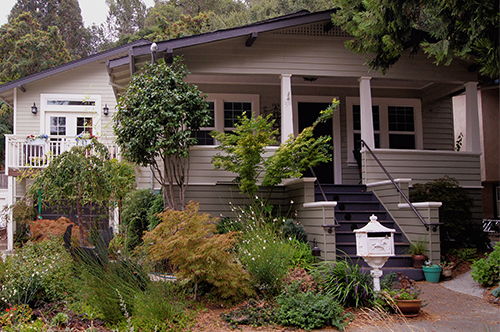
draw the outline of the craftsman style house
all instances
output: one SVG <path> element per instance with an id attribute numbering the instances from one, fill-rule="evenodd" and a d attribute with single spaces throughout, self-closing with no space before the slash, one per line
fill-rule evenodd
<path id="1" fill-rule="evenodd" d="M 456 60 L 449 66 L 437 66 L 423 54 L 405 55 L 385 75 L 368 69 L 365 56 L 353 53 L 343 46 L 349 37 L 340 27 L 332 26 L 329 11 L 315 13 L 301 12 L 241 27 L 160 42 L 152 53 L 151 42 L 143 40 L 94 55 L 0 86 L 0 97 L 14 108 L 14 133 L 7 138 L 6 172 L 9 176 L 9 198 L 11 203 L 22 196 L 29 181 L 16 182 L 16 176 L 27 167 L 43 168 L 51 160 L 47 153 L 56 154 L 75 145 L 75 136 L 86 131 L 99 136 L 114 155 L 119 156 L 119 149 L 113 145 L 112 116 L 119 95 L 124 93 L 131 76 L 146 62 L 158 57 L 170 63 L 174 56 L 182 55 L 190 73 L 187 79 L 205 93 L 213 111 L 213 125 L 198 132 L 199 144 L 191 150 L 191 170 L 187 198 L 200 201 L 201 209 L 215 215 L 228 214 L 227 201 L 237 199 L 238 192 L 230 183 L 235 175 L 212 168 L 211 159 L 217 143 L 207 134 L 212 130 L 231 130 L 238 116 L 247 110 L 257 114 L 272 114 L 279 120 L 282 138 L 295 134 L 311 123 L 334 98 L 340 99 L 340 107 L 329 124 L 319 130 L 332 136 L 333 162 L 315 169 L 317 181 L 310 175 L 282 184 L 275 192 L 275 202 L 287 205 L 292 199 L 300 221 L 306 226 L 311 241 L 316 240 L 324 258 L 333 260 L 339 247 L 348 254 L 355 255 L 351 231 L 367 223 L 372 212 L 397 229 L 396 242 L 414 241 L 423 236 L 430 242 L 429 253 L 434 262 L 439 259 L 439 229 L 436 225 L 439 203 L 408 204 L 404 197 L 413 183 L 422 183 L 447 175 L 454 177 L 474 194 L 480 195 L 481 179 L 477 90 L 479 74 L 468 70 L 470 63 Z M 466 96 L 466 151 L 455 151 L 452 96 L 462 91 Z M 159 188 L 146 168 L 138 173 L 137 187 Z M 30 145 L 25 138 L 34 133 L 50 135 L 44 147 Z M 317 183 L 322 184 L 325 194 L 316 197 Z M 395 180 L 391 182 L 385 171 Z"/>

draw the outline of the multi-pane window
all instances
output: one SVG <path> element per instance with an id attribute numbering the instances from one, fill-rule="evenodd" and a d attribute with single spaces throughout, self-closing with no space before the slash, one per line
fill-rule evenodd
<path id="1" fill-rule="evenodd" d="M 92 117 L 77 117 L 76 122 L 76 133 L 77 135 L 85 132 L 91 134 L 93 133 L 92 128 L 92 121 L 93 123 Z"/>
<path id="2" fill-rule="evenodd" d="M 422 126 L 421 103 L 419 99 L 394 98 L 372 98 L 372 103 L 373 127 L 375 146 L 370 148 L 395 149 L 423 149 Z M 360 146 L 359 141 L 361 138 L 361 118 L 360 101 L 359 97 L 346 97 L 347 121 L 347 148 L 350 152 L 359 150 Z M 353 153 L 348 153 L 348 165 L 355 165 L 356 161 Z"/>
<path id="3" fill-rule="evenodd" d="M 250 118 L 252 110 L 252 104 L 249 102 L 224 102 L 224 128 L 231 128 L 235 127 L 235 124 L 238 123 L 238 118 L 244 115 Z"/>
<path id="4" fill-rule="evenodd" d="M 389 139 L 389 147 L 395 149 L 415 149 L 415 128 L 414 111 L 413 107 L 388 106 L 388 117 Z"/>
<path id="5" fill-rule="evenodd" d="M 66 135 L 66 117 L 61 117 L 51 116 L 50 119 L 50 135 Z"/>
<path id="6" fill-rule="evenodd" d="M 207 126 L 199 129 L 192 132 L 191 136 L 197 139 L 197 145 L 214 145 L 214 139 L 210 134 L 211 131 L 215 129 L 215 104 L 212 100 L 212 102 L 209 102 L 209 106 L 208 108 L 210 115 L 210 120 Z"/>

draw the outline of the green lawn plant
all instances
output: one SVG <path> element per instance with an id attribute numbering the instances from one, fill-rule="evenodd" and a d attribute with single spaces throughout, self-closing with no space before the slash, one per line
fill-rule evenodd
<path id="1" fill-rule="evenodd" d="M 28 242 L 21 248 L 17 248 L 15 255 L 7 256 L 4 263 L 0 265 L 0 281 L 2 285 L 0 291 L 0 299 L 4 308 L 10 307 L 23 304 L 32 304 L 38 301 L 58 301 L 67 299 L 74 290 L 75 285 L 72 279 L 72 260 L 70 255 L 65 249 L 61 241 L 54 239 L 47 239 L 41 242 Z"/>
<path id="2" fill-rule="evenodd" d="M 487 254 L 485 258 L 480 259 L 476 261 L 472 265 L 472 276 L 473 280 L 479 283 L 484 286 L 488 287 L 496 285 L 500 282 L 500 243 L 497 243 L 491 253 Z"/>
<path id="3" fill-rule="evenodd" d="M 348 306 L 359 307 L 370 304 L 374 297 L 373 284 L 373 280 L 369 273 L 363 272 L 358 264 L 345 260 L 338 260 L 334 262 L 324 262 L 318 265 L 313 272 L 319 285 L 323 288 L 326 293 L 332 295 L 342 306 Z"/>
<path id="4" fill-rule="evenodd" d="M 290 326 L 304 329 L 308 331 L 330 325 L 339 330 L 343 330 L 353 317 L 345 313 L 343 308 L 335 298 L 334 294 L 319 292 L 315 292 L 311 291 L 303 292 L 298 291 L 298 284 L 296 283 L 287 287 L 283 293 L 276 297 L 276 302 L 278 306 L 277 313 L 277 319 L 280 324 L 284 326 Z"/>
<path id="5" fill-rule="evenodd" d="M 247 271 L 251 274 L 254 287 L 258 293 L 266 296 L 273 297 L 277 295 L 281 292 L 282 280 L 290 267 L 294 253 L 294 248 L 292 243 L 287 239 L 283 239 L 277 236 L 275 231 L 271 227 L 261 226 L 247 231 L 242 234 L 237 250 L 239 259 Z"/>

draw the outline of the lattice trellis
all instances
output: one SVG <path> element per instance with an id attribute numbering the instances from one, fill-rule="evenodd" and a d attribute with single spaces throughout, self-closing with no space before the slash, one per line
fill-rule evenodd
<path id="1" fill-rule="evenodd" d="M 328 31 L 325 31 L 325 23 L 313 23 L 313 24 L 294 27 L 289 28 L 276 31 L 272 32 L 272 34 L 287 35 L 292 35 L 315 36 L 320 36 L 339 37 L 348 38 L 352 36 L 340 28 L 341 27 L 335 26 Z"/>

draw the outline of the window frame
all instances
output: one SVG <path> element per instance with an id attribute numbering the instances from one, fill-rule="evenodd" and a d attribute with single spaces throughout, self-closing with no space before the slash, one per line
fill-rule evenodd
<path id="1" fill-rule="evenodd" d="M 380 134 L 380 149 L 390 149 L 389 144 L 389 134 L 408 134 L 410 133 L 415 135 L 415 150 L 423 150 L 422 108 L 420 99 L 401 98 L 372 98 L 372 106 L 379 106 L 379 114 L 380 130 L 375 133 Z M 389 125 L 388 108 L 391 107 L 413 107 L 414 127 L 414 132 L 402 131 L 389 131 Z M 358 167 L 357 163 L 352 152 L 355 146 L 354 137 L 355 132 L 353 128 L 353 114 L 352 110 L 354 105 L 360 105 L 360 97 L 346 97 L 346 115 L 347 135 L 348 165 Z M 371 147 L 372 149 L 376 149 L 375 147 Z"/>
<path id="2" fill-rule="evenodd" d="M 44 133 L 46 129 L 47 120 L 47 112 L 51 115 L 58 114 L 58 113 L 62 116 L 71 117 L 75 119 L 75 133 L 77 129 L 76 119 L 79 117 L 90 117 L 93 119 L 92 128 L 93 135 L 98 135 L 101 131 L 101 113 L 100 111 L 104 105 L 101 105 L 101 95 L 69 94 L 40 94 L 40 100 L 41 109 L 40 118 L 40 133 Z M 94 102 L 94 105 L 49 105 L 48 100 L 81 101 L 90 101 Z"/>
<path id="3" fill-rule="evenodd" d="M 199 131 L 211 131 L 216 130 L 220 132 L 224 132 L 231 131 L 235 129 L 234 127 L 224 127 L 224 102 L 247 102 L 251 103 L 252 116 L 258 116 L 260 113 L 260 95 L 256 94 L 228 94 L 212 93 L 208 93 L 205 101 L 214 103 L 214 127 L 200 127 Z M 214 145 L 194 145 L 197 146 L 217 146 L 218 142 L 214 139 Z"/>

